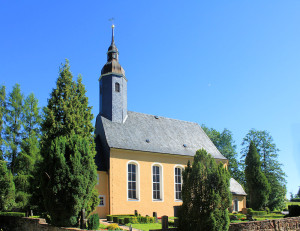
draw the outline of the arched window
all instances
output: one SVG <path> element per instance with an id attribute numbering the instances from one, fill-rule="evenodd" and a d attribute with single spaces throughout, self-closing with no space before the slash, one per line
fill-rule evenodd
<path id="1" fill-rule="evenodd" d="M 117 81 L 115 84 L 115 90 L 116 92 L 120 92 L 120 85 Z"/>
<path id="2" fill-rule="evenodd" d="M 175 166 L 174 176 L 175 178 L 174 182 L 175 184 L 175 200 L 182 200 L 182 175 L 183 167 L 181 166 Z"/>
<path id="3" fill-rule="evenodd" d="M 139 198 L 139 166 L 137 162 L 135 161 L 129 161 L 127 165 L 127 172 L 128 190 L 128 199 L 131 200 L 138 200 Z"/>
<path id="4" fill-rule="evenodd" d="M 163 199 L 163 170 L 162 165 L 157 163 L 152 165 L 152 190 L 153 200 L 156 201 L 162 201 Z"/>

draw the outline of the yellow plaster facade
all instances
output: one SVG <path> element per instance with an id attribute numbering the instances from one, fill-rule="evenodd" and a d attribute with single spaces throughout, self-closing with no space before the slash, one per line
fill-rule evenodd
<path id="1" fill-rule="evenodd" d="M 243 208 L 246 208 L 246 196 L 238 195 L 232 195 L 232 204 L 230 208 L 229 209 L 230 212 L 238 212 L 242 211 Z M 238 204 L 238 208 L 234 208 L 234 206 L 235 200 L 236 200 Z"/>
<path id="2" fill-rule="evenodd" d="M 147 215 L 152 216 L 153 212 L 157 212 L 158 217 L 165 215 L 174 216 L 174 206 L 180 206 L 183 201 L 175 199 L 175 166 L 184 169 L 188 161 L 193 161 L 193 156 L 187 156 L 156 153 L 117 149 L 110 149 L 110 168 L 109 173 L 98 171 L 99 177 L 99 182 L 96 187 L 100 195 L 105 195 L 105 206 L 95 208 L 101 219 L 104 218 L 109 214 L 133 214 L 135 209 L 142 215 Z M 128 183 L 127 178 L 128 174 L 127 169 L 129 163 L 134 163 L 137 167 L 137 200 L 128 199 Z M 158 165 L 162 168 L 161 191 L 162 196 L 160 200 L 153 200 L 152 177 L 152 165 Z M 226 168 L 228 164 L 228 160 L 220 160 L 216 159 L 217 162 L 222 162 Z"/>

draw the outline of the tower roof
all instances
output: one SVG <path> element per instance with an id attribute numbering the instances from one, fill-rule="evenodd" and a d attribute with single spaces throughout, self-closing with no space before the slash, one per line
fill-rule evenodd
<path id="1" fill-rule="evenodd" d="M 119 63 L 118 58 L 119 53 L 117 48 L 115 44 L 114 37 L 114 30 L 115 26 L 113 24 L 112 26 L 112 40 L 110 45 L 108 49 L 107 56 L 107 62 L 103 67 L 101 71 L 101 75 L 110 74 L 110 73 L 119 74 L 125 76 L 125 72 L 124 70 Z"/>

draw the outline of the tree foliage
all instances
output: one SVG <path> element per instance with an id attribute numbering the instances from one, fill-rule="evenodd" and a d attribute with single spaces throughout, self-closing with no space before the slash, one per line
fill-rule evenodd
<path id="1" fill-rule="evenodd" d="M 261 168 L 267 179 L 269 183 L 272 187 L 272 189 L 270 193 L 268 202 L 267 206 L 272 210 L 277 209 L 281 209 L 285 207 L 286 183 L 286 175 L 282 169 L 282 164 L 278 160 L 278 154 L 279 150 L 274 142 L 272 137 L 269 132 L 265 131 L 259 131 L 252 128 L 248 133 L 243 140 L 242 145 L 244 147 L 242 150 L 242 158 L 245 158 L 248 148 L 251 142 L 253 142 L 257 149 L 260 159 L 261 163 Z"/>
<path id="2" fill-rule="evenodd" d="M 5 140 L 6 148 L 5 155 L 9 162 L 9 166 L 12 173 L 14 176 L 15 171 L 17 159 L 20 152 L 20 145 L 22 141 L 22 126 L 23 104 L 23 100 L 24 96 L 21 92 L 19 84 L 15 84 L 13 88 L 12 92 L 10 92 L 6 105 L 7 105 L 5 112 Z"/>
<path id="3" fill-rule="evenodd" d="M 189 162 L 183 173 L 183 182 L 182 195 L 183 203 L 181 208 L 179 220 L 180 226 L 180 230 L 210 230 L 214 231 L 218 230 L 221 231 L 228 230 L 230 221 L 229 222 L 228 209 L 231 204 L 231 195 L 229 187 L 229 183 L 230 175 L 221 162 L 218 166 L 215 159 L 203 149 L 196 151 L 192 168 Z"/>
<path id="4" fill-rule="evenodd" d="M 0 211 L 5 211 L 9 210 L 13 207 L 14 203 L 15 195 L 15 188 L 13 180 L 13 177 L 11 173 L 7 168 L 6 163 L 4 160 L 0 160 Z"/>
<path id="5" fill-rule="evenodd" d="M 217 148 L 221 153 L 223 155 L 229 160 L 228 169 L 232 177 L 240 183 L 243 184 L 244 182 L 244 175 L 242 170 L 240 169 L 236 150 L 236 146 L 234 141 L 232 137 L 232 132 L 225 128 L 222 132 L 220 132 L 212 128 L 209 128 L 202 124 L 202 128 Z"/>
<path id="6" fill-rule="evenodd" d="M 261 169 L 261 164 L 260 159 L 255 146 L 254 142 L 251 141 L 250 144 L 248 153 L 245 160 L 245 174 L 246 184 L 248 191 L 248 195 L 250 199 L 250 207 L 256 210 L 260 210 L 264 209 L 267 204 L 270 191 L 270 186 L 266 177 L 264 174 Z"/>
<path id="7" fill-rule="evenodd" d="M 94 161 L 95 151 L 94 138 L 92 134 L 93 130 L 91 109 L 88 105 L 88 99 L 85 95 L 85 88 L 81 81 L 81 77 L 78 78 L 77 83 L 73 80 L 68 61 L 60 68 L 60 73 L 56 83 L 56 87 L 52 92 L 47 106 L 44 110 L 45 117 L 42 123 L 42 144 L 41 151 L 43 158 L 43 162 L 41 166 L 41 187 L 45 203 L 45 206 L 51 217 L 51 221 L 54 225 L 65 226 L 73 226 L 78 223 L 79 211 L 82 209 L 90 210 L 98 204 L 98 198 L 95 199 L 95 187 L 97 178 L 96 167 Z"/>
<path id="8" fill-rule="evenodd" d="M 5 86 L 0 86 L 0 160 L 4 160 L 3 151 L 3 138 L 2 134 L 4 129 L 4 117 L 6 106 L 6 91 Z"/>

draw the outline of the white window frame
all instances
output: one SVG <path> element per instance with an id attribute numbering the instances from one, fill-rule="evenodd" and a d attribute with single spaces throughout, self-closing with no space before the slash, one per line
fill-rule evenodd
<path id="1" fill-rule="evenodd" d="M 134 160 L 131 160 L 126 163 L 126 183 L 127 181 L 126 187 L 127 201 L 140 201 L 140 166 L 138 162 Z M 138 198 L 134 199 L 130 198 L 128 196 L 128 166 L 129 164 L 133 164 L 136 165 L 136 197 Z"/>
<path id="2" fill-rule="evenodd" d="M 155 202 L 163 202 L 164 200 L 164 190 L 163 173 L 163 168 L 162 164 L 158 163 L 153 163 L 151 166 L 151 176 L 152 192 L 152 201 Z M 158 199 L 154 199 L 153 196 L 153 182 L 154 184 L 153 179 L 153 166 L 158 166 L 160 170 L 160 197 L 162 198 Z"/>
<path id="3" fill-rule="evenodd" d="M 100 200 L 100 197 L 103 197 L 103 205 L 100 205 L 100 201 L 98 207 L 105 207 L 106 203 L 105 204 L 106 200 L 106 199 L 105 195 L 99 195 L 98 197 Z"/>
<path id="4" fill-rule="evenodd" d="M 181 191 L 182 189 L 183 182 L 182 171 L 184 170 L 184 166 L 182 165 L 175 165 L 174 168 L 174 200 L 177 202 L 182 202 L 182 199 L 176 199 L 176 179 L 175 170 L 176 168 L 180 168 L 181 170 Z"/>

